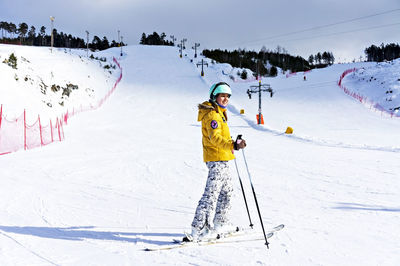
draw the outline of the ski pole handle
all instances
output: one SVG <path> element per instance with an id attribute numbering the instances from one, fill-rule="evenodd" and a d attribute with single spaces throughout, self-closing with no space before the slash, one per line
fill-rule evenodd
<path id="1" fill-rule="evenodd" d="M 234 142 L 234 150 L 239 150 L 239 148 L 240 150 L 239 145 L 242 141 L 242 135 L 238 135 L 235 141 Z"/>

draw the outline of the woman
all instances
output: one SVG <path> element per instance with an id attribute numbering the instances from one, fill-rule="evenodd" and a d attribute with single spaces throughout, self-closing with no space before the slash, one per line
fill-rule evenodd
<path id="1" fill-rule="evenodd" d="M 211 230 L 218 231 L 225 227 L 230 225 L 227 215 L 230 208 L 230 200 L 232 192 L 232 180 L 229 168 L 228 161 L 234 159 L 233 150 L 238 150 L 247 146 L 245 140 L 237 141 L 233 141 L 230 135 L 229 128 L 227 124 L 227 116 L 226 109 L 232 92 L 230 87 L 225 81 L 212 85 L 209 92 L 210 100 L 199 105 L 198 121 L 202 121 L 202 132 L 203 158 L 209 170 L 206 186 L 203 194 L 198 204 L 192 224 L 192 234 L 184 240 L 189 241 L 197 241 Z"/>

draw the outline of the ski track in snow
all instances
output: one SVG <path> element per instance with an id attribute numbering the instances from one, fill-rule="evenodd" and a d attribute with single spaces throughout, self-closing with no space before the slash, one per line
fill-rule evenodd
<path id="1" fill-rule="evenodd" d="M 11 240 L 17 244 L 19 246 L 28 252 L 32 254 L 43 261 L 47 262 L 48 264 L 55 265 L 59 265 L 40 255 L 34 251 L 32 249 L 28 248 L 22 244 L 14 238 L 5 233 L 0 231 L 0 234 Z"/>

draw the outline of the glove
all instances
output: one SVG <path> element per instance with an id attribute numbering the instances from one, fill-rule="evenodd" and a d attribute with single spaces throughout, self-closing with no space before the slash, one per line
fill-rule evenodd
<path id="1" fill-rule="evenodd" d="M 234 143 L 234 150 L 237 150 L 242 149 L 246 147 L 246 141 L 243 139 L 239 139 L 238 137 Z"/>

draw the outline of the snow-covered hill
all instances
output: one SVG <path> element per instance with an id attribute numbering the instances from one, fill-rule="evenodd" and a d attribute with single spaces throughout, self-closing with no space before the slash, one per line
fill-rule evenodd
<path id="1" fill-rule="evenodd" d="M 365 96 L 370 102 L 378 105 L 388 112 L 392 112 L 400 117 L 400 59 L 389 62 L 377 63 L 371 66 L 365 68 L 361 68 L 351 74 L 344 80 L 344 84 L 360 95 Z"/>
<path id="2" fill-rule="evenodd" d="M 187 58 L 180 59 L 175 47 L 130 46 L 125 49 L 121 62 L 124 77 L 113 95 L 100 109 L 73 117 L 65 128 L 65 141 L 26 152 L 18 152 L 0 157 L 1 176 L 0 181 L 0 260 L 2 265 L 204 265 L 398 265 L 400 261 L 400 207 L 399 203 L 400 119 L 384 116 L 367 108 L 345 94 L 336 84 L 345 69 L 373 66 L 369 63 L 338 65 L 308 73 L 306 82 L 301 75 L 264 79 L 276 92 L 272 98 L 262 95 L 265 126 L 256 126 L 255 117 L 258 107 L 258 98 L 248 99 L 246 91 L 252 83 L 233 83 L 217 64 L 205 69 L 205 78 L 200 77 L 200 69 Z M 207 99 L 209 85 L 220 80 L 230 82 L 233 90 L 228 117 L 232 136 L 242 133 L 248 144 L 245 152 L 266 229 L 284 222 L 285 228 L 270 240 L 270 250 L 266 249 L 263 241 L 218 245 L 159 252 L 143 252 L 144 247 L 167 244 L 173 238 L 181 237 L 183 231 L 188 230 L 205 183 L 207 170 L 202 160 L 201 134 L 197 116 L 197 104 Z M 234 223 L 245 227 L 249 224 L 235 169 L 231 164 L 236 187 L 231 219 Z M 238 167 L 245 186 L 255 230 L 261 231 L 241 153 L 237 153 Z M 119 50 L 110 50 L 93 55 L 99 57 L 119 56 Z M 294 128 L 294 135 L 282 134 L 288 125 Z M 30 48 L 29 54 L 36 54 L 36 48 Z M 239 109 L 245 109 L 245 114 L 241 115 Z M 62 59 L 56 65 L 64 64 Z"/>
<path id="3" fill-rule="evenodd" d="M 82 105 L 86 106 L 95 105 L 113 84 L 114 80 L 115 65 L 110 58 L 105 57 L 87 58 L 85 50 L 55 49 L 51 53 L 49 48 L 8 45 L 0 44 L 0 102 L 3 106 L 3 114 L 10 118 L 16 118 L 26 109 L 29 116 L 28 120 L 36 120 L 38 113 L 44 118 L 52 118 Z"/>

